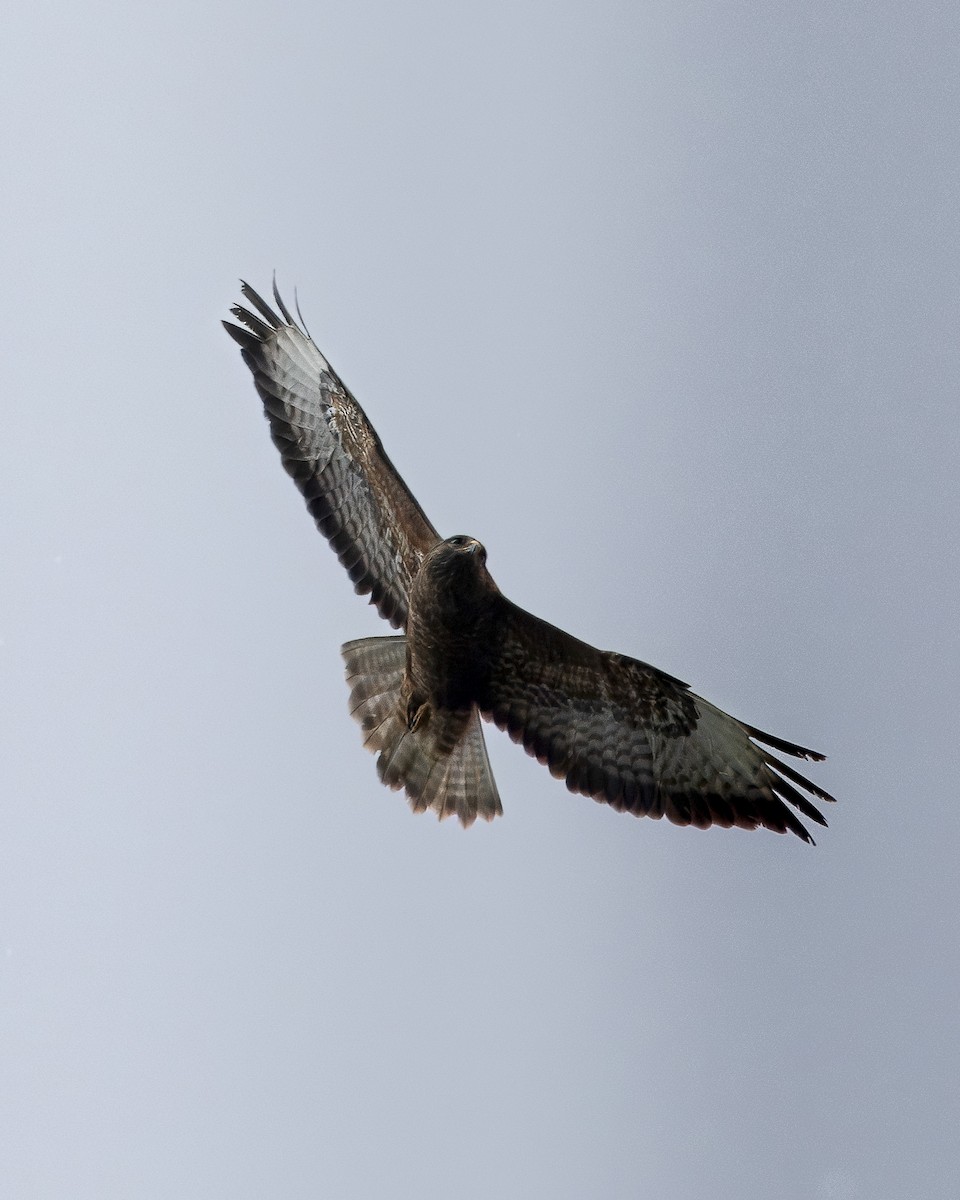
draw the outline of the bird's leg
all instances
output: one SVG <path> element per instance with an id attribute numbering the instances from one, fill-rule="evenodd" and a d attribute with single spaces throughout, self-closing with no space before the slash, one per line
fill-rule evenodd
<path id="1" fill-rule="evenodd" d="M 429 704 L 425 701 L 419 701 L 412 696 L 408 701 L 406 712 L 406 723 L 409 732 L 414 732 L 422 725 L 426 725 L 429 720 L 431 710 Z"/>

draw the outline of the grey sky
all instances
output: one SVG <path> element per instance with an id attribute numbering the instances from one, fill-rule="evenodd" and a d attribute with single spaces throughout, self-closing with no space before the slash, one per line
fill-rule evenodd
<path id="1" fill-rule="evenodd" d="M 23 5 L 6 16 L 1 79 L 3 403 L 0 629 L 0 1195 L 37 1198 L 665 1197 L 669 1200 L 953 1200 L 960 1180 L 958 681 L 960 20 L 955 4 L 892 4 L 679 4 Z M 469 832 L 411 812 L 381 786 L 347 710 L 339 643 L 386 629 L 356 596 L 282 472 L 246 370 L 220 326 L 243 276 L 265 290 L 274 268 L 438 529 L 482 537 L 494 577 L 511 599 L 583 638 L 655 663 L 744 720 L 830 753 L 811 775 L 840 798 L 814 850 L 791 838 L 639 822 L 573 796 L 495 730 L 487 738 L 506 816 Z"/>

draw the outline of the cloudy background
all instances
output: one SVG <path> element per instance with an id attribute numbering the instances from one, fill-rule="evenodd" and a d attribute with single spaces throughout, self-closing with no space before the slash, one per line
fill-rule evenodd
<path id="1" fill-rule="evenodd" d="M 0 1195 L 37 1198 L 665 1197 L 669 1200 L 953 1200 L 960 1180 L 960 932 L 958 755 L 960 18 L 954 4 L 561 3 L 53 4 L 40 0 L 7 13 L 2 58 L 0 562 Z M 386 630 L 352 590 L 280 468 L 245 367 L 219 325 L 244 278 L 267 290 L 274 267 L 439 530 L 481 536 L 497 582 L 514 601 L 591 641 L 656 663 L 745 720 L 830 753 L 811 775 L 840 798 L 814 850 L 793 838 L 636 821 L 570 795 L 500 733 L 488 737 L 506 816 L 469 832 L 412 813 L 378 781 L 348 714 L 339 643 Z"/>

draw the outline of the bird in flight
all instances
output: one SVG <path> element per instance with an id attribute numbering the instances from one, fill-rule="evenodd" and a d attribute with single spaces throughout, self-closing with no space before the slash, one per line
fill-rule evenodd
<path id="1" fill-rule="evenodd" d="M 598 650 L 523 610 L 503 596 L 487 569 L 487 551 L 475 538 L 463 535 L 441 538 L 392 464 L 361 407 L 273 288 L 277 312 L 245 283 L 241 287 L 246 303 L 230 310 L 240 324 L 224 321 L 252 374 L 283 463 L 359 592 L 402 634 L 349 641 L 343 647 L 352 713 L 359 722 L 383 784 L 405 792 L 414 811 L 434 810 L 441 819 L 454 813 L 465 827 L 503 812 L 487 755 L 480 717 L 503 729 L 571 790 L 636 816 L 666 817 L 678 826 L 764 828 L 814 841 L 794 810 L 816 824 L 827 824 L 809 797 L 831 802 L 831 796 L 770 751 L 816 761 L 824 756 L 746 725 L 691 692 L 687 685 L 656 668 L 620 653 Z"/>

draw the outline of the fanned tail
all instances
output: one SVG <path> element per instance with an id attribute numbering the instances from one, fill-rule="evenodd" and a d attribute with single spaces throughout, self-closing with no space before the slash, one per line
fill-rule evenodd
<path id="1" fill-rule="evenodd" d="M 355 640 L 345 644 L 341 651 L 346 663 L 351 712 L 364 729 L 364 746 L 378 754 L 377 769 L 382 782 L 396 790 L 404 788 L 413 811 L 435 810 L 441 819 L 454 813 L 466 828 L 479 816 L 488 821 L 503 812 L 487 755 L 477 708 L 459 712 L 433 712 L 413 730 L 408 729 L 402 691 L 406 662 L 406 639 L 399 635 Z"/>

